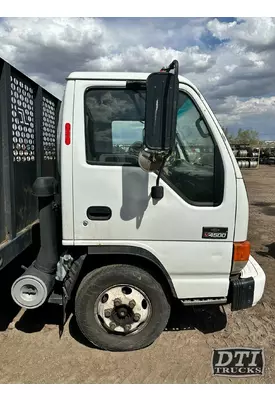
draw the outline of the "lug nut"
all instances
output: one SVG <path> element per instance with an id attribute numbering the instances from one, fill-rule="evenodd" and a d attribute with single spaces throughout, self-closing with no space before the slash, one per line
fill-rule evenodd
<path id="1" fill-rule="evenodd" d="M 124 326 L 124 330 L 126 333 L 130 331 L 131 327 L 132 326 L 128 324 Z"/>
<path id="2" fill-rule="evenodd" d="M 114 301 L 114 304 L 117 308 L 120 304 L 121 305 L 122 302 L 120 298 L 116 298 Z"/>
<path id="3" fill-rule="evenodd" d="M 129 303 L 129 307 L 133 309 L 134 308 L 136 304 L 135 300 L 131 300 Z"/>
<path id="4" fill-rule="evenodd" d="M 115 330 L 116 326 L 116 324 L 112 322 L 112 324 L 111 322 L 109 326 L 111 330 Z"/>
<path id="5" fill-rule="evenodd" d="M 138 322 L 140 319 L 141 315 L 137 313 L 133 315 L 135 316 L 133 318 L 135 322 Z"/>
<path id="6" fill-rule="evenodd" d="M 109 318 L 111 316 L 112 310 L 110 309 L 106 309 L 108 310 L 105 310 L 104 314 L 106 318 Z"/>

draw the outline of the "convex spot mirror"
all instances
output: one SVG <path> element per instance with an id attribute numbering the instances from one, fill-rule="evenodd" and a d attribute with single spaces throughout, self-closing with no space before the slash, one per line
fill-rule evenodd
<path id="1" fill-rule="evenodd" d="M 178 75 L 178 62 L 173 62 L 168 69 L 172 69 L 174 66 L 175 73 L 168 72 L 167 70 L 150 74 L 147 79 L 146 86 L 146 98 L 145 121 L 145 127 L 144 144 L 147 149 L 154 152 L 168 152 L 174 149 L 175 143 L 176 127 L 179 86 Z"/>

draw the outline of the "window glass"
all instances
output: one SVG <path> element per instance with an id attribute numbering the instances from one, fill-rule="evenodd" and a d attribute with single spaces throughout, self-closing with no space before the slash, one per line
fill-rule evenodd
<path id="1" fill-rule="evenodd" d="M 144 119 L 145 113 L 145 91 L 136 91 L 125 89 L 92 89 L 87 92 L 85 98 L 86 130 L 86 151 L 88 163 L 101 163 L 138 166 L 138 154 L 143 142 Z"/>
<path id="2" fill-rule="evenodd" d="M 215 187 L 216 180 L 215 177 L 215 157 L 217 149 L 205 123 L 191 98 L 182 92 L 180 92 L 177 119 L 176 150 L 167 161 L 164 170 L 164 174 L 167 180 L 182 197 L 194 203 L 206 203 L 213 204 L 216 198 Z"/>
<path id="3" fill-rule="evenodd" d="M 166 162 L 162 176 L 165 181 L 186 201 L 199 205 L 217 205 L 222 201 L 223 191 L 223 166 L 219 151 L 207 126 L 192 99 L 185 92 L 180 92 L 179 99 L 177 118 L 176 149 Z M 86 131 L 86 151 L 88 163 L 120 165 L 127 165 L 139 167 L 138 162 L 138 155 L 143 143 L 145 108 L 145 91 L 122 89 L 92 89 L 86 92 L 85 99 Z"/>

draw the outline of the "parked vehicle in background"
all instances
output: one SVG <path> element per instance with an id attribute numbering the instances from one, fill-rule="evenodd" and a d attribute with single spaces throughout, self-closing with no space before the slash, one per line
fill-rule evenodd
<path id="1" fill-rule="evenodd" d="M 260 163 L 263 164 L 267 164 L 271 165 L 275 163 L 275 147 L 262 147 L 260 151 Z"/>

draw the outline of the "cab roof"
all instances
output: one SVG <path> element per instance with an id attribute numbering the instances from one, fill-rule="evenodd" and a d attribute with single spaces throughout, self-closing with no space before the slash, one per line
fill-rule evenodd
<path id="1" fill-rule="evenodd" d="M 102 81 L 107 80 L 121 80 L 119 81 L 136 80 L 145 81 L 150 74 L 151 73 L 129 72 L 72 72 L 67 78 L 67 80 L 98 80 Z M 199 90 L 192 84 L 189 80 L 184 77 L 179 75 L 179 82 L 185 84 L 189 85 L 197 91 Z"/>

